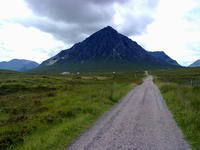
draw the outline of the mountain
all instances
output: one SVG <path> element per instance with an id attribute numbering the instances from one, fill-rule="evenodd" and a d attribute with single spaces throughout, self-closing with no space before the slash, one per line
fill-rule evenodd
<path id="1" fill-rule="evenodd" d="M 196 61 L 187 67 L 200 67 L 200 59 Z"/>
<path id="2" fill-rule="evenodd" d="M 79 43 L 77 43 L 73 46 L 67 50 L 63 50 L 55 56 L 43 62 L 38 68 L 34 69 L 34 71 L 43 72 L 60 72 L 64 71 L 75 72 L 101 72 L 122 71 L 130 71 L 142 69 L 168 68 L 176 68 L 181 66 L 177 64 L 165 54 L 158 52 L 155 53 L 149 52 L 144 49 L 134 41 L 123 35 L 119 33 L 111 27 L 109 26 L 98 31 L 90 36 L 83 41 Z M 157 56 L 161 55 L 161 57 Z"/>
<path id="3" fill-rule="evenodd" d="M 13 59 L 13 60 L 6 62 L 7 61 L 0 62 L 0 69 L 11 70 L 18 71 L 22 72 L 30 70 L 35 68 L 38 67 L 39 64 L 33 61 L 21 59 Z"/>
<path id="4" fill-rule="evenodd" d="M 156 51 L 154 52 L 149 52 L 149 54 L 157 59 L 158 59 L 165 62 L 176 66 L 181 66 L 177 63 L 178 62 L 172 59 L 162 51 Z"/>

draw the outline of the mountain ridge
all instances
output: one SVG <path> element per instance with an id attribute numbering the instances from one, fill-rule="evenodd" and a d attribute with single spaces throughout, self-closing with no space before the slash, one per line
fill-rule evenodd
<path id="1" fill-rule="evenodd" d="M 136 42 L 121 34 L 111 27 L 108 26 L 96 32 L 81 42 L 75 44 L 70 48 L 66 50 L 62 50 L 61 52 L 45 61 L 37 68 L 34 70 L 39 72 L 46 71 L 57 71 L 55 72 L 68 71 L 98 72 L 111 71 L 125 71 L 138 69 L 169 68 L 175 68 L 180 66 L 178 65 L 170 64 L 169 61 L 164 61 L 163 59 L 159 59 L 153 56 Z M 168 55 L 167 57 L 172 60 Z"/>
<path id="2" fill-rule="evenodd" d="M 39 64 L 33 61 L 28 60 L 24 59 L 13 59 L 9 61 L 4 61 L 0 62 L 0 69 L 10 70 L 22 72 L 30 70 L 35 68 L 39 66 Z"/>
<path id="3" fill-rule="evenodd" d="M 149 54 L 161 60 L 164 60 L 169 63 L 172 64 L 179 66 L 178 62 L 174 60 L 167 55 L 166 54 L 164 51 L 152 51 L 154 52 L 149 52 Z"/>
<path id="4" fill-rule="evenodd" d="M 200 67 L 200 59 L 197 60 L 187 67 Z"/>

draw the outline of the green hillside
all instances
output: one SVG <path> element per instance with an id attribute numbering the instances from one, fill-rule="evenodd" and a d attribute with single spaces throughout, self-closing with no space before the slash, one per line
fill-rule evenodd
<path id="1" fill-rule="evenodd" d="M 45 73 L 51 73 L 55 72 L 59 73 L 64 72 L 72 72 L 77 73 L 75 72 L 88 73 L 92 73 L 111 72 L 131 72 L 140 70 L 153 69 L 157 69 L 161 68 L 163 69 L 174 68 L 178 68 L 181 66 L 176 66 L 168 64 L 168 65 L 164 63 L 163 65 L 161 64 L 157 64 L 153 63 L 149 64 L 145 62 L 134 62 L 136 63 L 114 61 L 105 61 L 107 62 L 101 61 L 88 61 L 90 62 L 78 63 L 71 63 L 57 64 L 50 66 L 44 66 L 42 65 L 35 69 L 30 71 L 30 72 Z"/>

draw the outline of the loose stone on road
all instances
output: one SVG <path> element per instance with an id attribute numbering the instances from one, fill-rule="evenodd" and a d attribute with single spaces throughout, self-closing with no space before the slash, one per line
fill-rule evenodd
<path id="1" fill-rule="evenodd" d="M 83 134 L 71 145 L 66 150 L 190 150 L 190 147 L 184 139 L 181 131 L 178 127 L 167 107 L 161 95 L 159 90 L 152 80 L 151 76 L 147 77 L 143 84 L 130 91 L 126 97 L 119 103 L 114 106 L 110 111 L 106 113 L 87 131 Z"/>

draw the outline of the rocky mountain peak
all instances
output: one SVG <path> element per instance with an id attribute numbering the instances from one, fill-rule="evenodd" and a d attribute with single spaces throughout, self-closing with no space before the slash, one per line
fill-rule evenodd
<path id="1" fill-rule="evenodd" d="M 154 54 L 151 54 L 139 45 L 134 41 L 123 35 L 117 32 L 116 30 L 109 26 L 108 26 L 96 32 L 81 42 L 77 43 L 73 46 L 67 50 L 63 50 L 55 56 L 45 61 L 39 66 L 38 70 L 42 70 L 44 69 L 48 70 L 51 68 L 55 68 L 55 70 L 70 71 L 81 71 L 79 70 L 88 71 L 117 71 L 115 70 L 121 71 L 130 69 L 153 68 L 158 68 L 177 67 L 177 64 L 164 54 L 159 52 Z"/>

